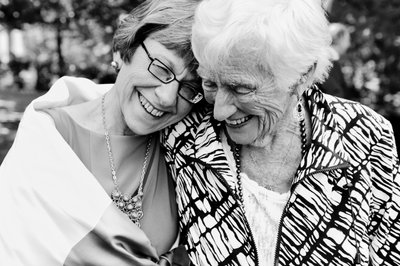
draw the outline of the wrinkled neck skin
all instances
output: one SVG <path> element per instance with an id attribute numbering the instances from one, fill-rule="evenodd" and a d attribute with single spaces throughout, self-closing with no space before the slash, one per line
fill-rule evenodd
<path id="1" fill-rule="evenodd" d="M 248 175 L 250 179 L 256 181 L 259 185 L 277 192 L 282 193 L 286 192 L 290 189 L 293 179 L 302 157 L 301 148 L 301 140 L 300 125 L 294 114 L 297 101 L 296 97 L 292 97 L 288 108 L 278 125 L 276 130 L 264 139 L 267 141 L 262 145 L 246 145 L 242 147 L 241 155 L 242 171 Z M 311 130 L 308 111 L 304 107 L 305 111 L 307 136 L 309 139 Z"/>

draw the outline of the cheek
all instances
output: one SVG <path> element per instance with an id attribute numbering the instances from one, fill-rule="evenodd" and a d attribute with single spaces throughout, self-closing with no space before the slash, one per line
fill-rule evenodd
<path id="1" fill-rule="evenodd" d="M 253 99 L 242 105 L 245 106 L 244 111 L 248 113 L 254 115 L 258 117 L 257 127 L 258 137 L 262 138 L 273 131 L 279 121 L 283 117 L 284 111 L 284 105 L 280 104 L 281 102 L 270 94 L 263 95 L 255 95 Z"/>
<path id="2" fill-rule="evenodd" d="M 273 105 L 273 100 L 259 95 L 252 95 L 247 97 L 240 100 L 241 104 L 241 110 L 249 114 L 258 116 L 262 117 L 266 115 L 266 113 L 267 113 L 276 108 L 272 108 L 274 104 Z"/>
<path id="3" fill-rule="evenodd" d="M 176 118 L 180 120 L 188 114 L 192 109 L 193 105 L 188 102 L 187 101 L 183 99 L 179 99 L 178 107 L 177 109 Z"/>
<path id="4" fill-rule="evenodd" d="M 116 81 L 115 85 L 118 89 L 121 92 L 119 93 L 125 96 L 123 97 L 131 97 L 134 89 L 135 83 L 133 78 L 125 75 L 121 76 L 120 75 Z"/>
<path id="5" fill-rule="evenodd" d="M 254 105 L 256 109 L 260 112 L 277 117 L 282 117 L 287 106 L 288 102 L 288 94 L 284 93 L 280 93 L 276 89 L 274 90 L 263 90 L 264 92 L 259 93 L 255 96 Z"/>
<path id="6" fill-rule="evenodd" d="M 215 101 L 215 93 L 207 92 L 208 91 L 203 91 L 204 93 L 204 98 L 208 103 L 213 104 Z"/>

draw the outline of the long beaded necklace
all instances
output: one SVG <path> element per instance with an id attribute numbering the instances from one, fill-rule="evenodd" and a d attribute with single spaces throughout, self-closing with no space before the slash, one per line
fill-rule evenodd
<path id="1" fill-rule="evenodd" d="M 105 97 L 105 93 L 102 97 L 101 108 L 102 106 L 102 115 L 103 125 L 105 133 L 104 133 L 106 141 L 107 148 L 114 188 L 111 194 L 111 198 L 115 205 L 124 213 L 129 216 L 127 217 L 139 227 L 140 227 L 140 221 L 144 215 L 142 207 L 143 203 L 142 201 L 143 195 L 143 186 L 144 178 L 146 173 L 147 165 L 148 158 L 151 145 L 151 136 L 149 136 L 147 140 L 146 149 L 140 180 L 139 187 L 136 195 L 129 196 L 121 192 L 119 188 L 118 183 L 111 146 L 109 133 L 107 129 L 106 121 L 105 116 L 105 109 L 104 105 Z"/>
<path id="2" fill-rule="evenodd" d="M 302 100 L 300 97 L 294 111 L 294 115 L 296 119 L 298 119 L 300 125 L 301 139 L 301 151 L 302 155 L 304 155 L 306 151 L 307 139 L 304 110 L 303 107 Z M 236 166 L 237 184 L 238 191 L 237 193 L 239 197 L 241 205 L 243 210 L 245 210 L 244 205 L 243 188 L 241 174 L 241 162 L 240 158 L 241 146 L 242 145 L 234 144 L 232 148 L 232 150 Z"/>

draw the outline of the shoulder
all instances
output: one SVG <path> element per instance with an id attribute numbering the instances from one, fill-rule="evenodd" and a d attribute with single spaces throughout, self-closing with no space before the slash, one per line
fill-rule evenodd
<path id="1" fill-rule="evenodd" d="M 312 115 L 314 130 L 315 134 L 323 138 L 335 134 L 339 135 L 340 143 L 332 143 L 332 147 L 343 144 L 344 149 L 351 155 L 356 152 L 356 158 L 362 157 L 366 158 L 372 154 L 394 158 L 396 152 L 396 147 L 392 125 L 387 119 L 370 108 L 360 103 L 323 93 L 317 89 L 307 90 L 306 96 Z"/>
<path id="2" fill-rule="evenodd" d="M 325 94 L 326 99 L 332 111 L 332 113 L 338 126 L 340 127 L 344 134 L 351 134 L 351 129 L 354 133 L 362 131 L 362 134 L 366 134 L 370 137 L 378 138 L 387 135 L 393 135 L 393 129 L 391 124 L 386 118 L 379 114 L 371 108 L 362 104 L 358 102 L 353 101 Z"/>
<path id="3" fill-rule="evenodd" d="M 399 167 L 398 156 L 393 128 L 390 122 L 380 114 L 368 107 L 359 103 L 331 96 L 327 96 L 327 101 L 330 102 L 332 113 L 345 148 L 350 157 L 354 159 L 357 164 L 368 161 L 369 164 L 377 166 L 374 170 L 380 172 L 377 178 L 390 180 L 392 175 L 392 171 Z"/>
<path id="4" fill-rule="evenodd" d="M 218 132 L 220 128 L 220 124 L 215 121 L 212 117 L 212 113 L 213 109 L 209 106 L 198 109 L 196 108 L 186 117 L 178 123 L 164 130 L 161 136 L 161 144 L 163 148 L 166 161 L 169 167 L 172 172 L 172 176 L 176 176 L 176 170 L 187 164 L 191 164 L 194 158 L 207 158 L 211 160 L 214 156 L 207 156 L 212 154 L 215 155 L 214 151 L 221 147 L 219 144 Z"/>
<path id="5" fill-rule="evenodd" d="M 65 108 L 49 108 L 42 111 L 46 113 L 52 118 L 57 129 L 64 138 L 66 138 L 66 134 L 68 133 L 70 128 L 74 126 L 74 122 L 65 110 Z"/>
<path id="6" fill-rule="evenodd" d="M 199 130 L 203 127 L 211 127 L 212 109 L 208 106 L 199 106 L 201 107 L 196 107 L 183 119 L 179 122 L 163 130 L 161 139 L 164 146 L 170 148 L 177 146 L 193 143 L 196 137 L 200 133 Z"/>

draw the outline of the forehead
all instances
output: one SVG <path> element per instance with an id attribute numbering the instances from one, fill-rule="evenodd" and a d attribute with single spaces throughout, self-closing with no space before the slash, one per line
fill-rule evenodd
<path id="1" fill-rule="evenodd" d="M 187 59 L 180 55 L 180 51 L 169 48 L 158 41 L 154 40 L 155 39 L 147 38 L 144 43 L 149 53 L 152 58 L 156 58 L 173 70 L 176 75 L 180 75 L 185 72 L 190 73 L 190 76 L 196 76 L 195 71 L 191 69 L 190 63 Z"/>
<path id="2" fill-rule="evenodd" d="M 145 39 L 144 43 L 151 56 L 159 58 L 160 57 L 165 57 L 172 60 L 177 61 L 181 63 L 184 63 L 184 59 L 180 56 L 178 52 L 174 50 L 167 47 L 161 43 L 155 40 L 149 39 Z"/>
<path id="3" fill-rule="evenodd" d="M 246 64 L 234 63 L 236 64 L 220 64 L 216 66 L 205 65 L 200 63 L 199 67 L 197 71 L 200 77 L 217 82 L 223 84 L 243 84 L 254 87 L 258 87 L 267 77 L 266 73 L 262 71 L 254 64 L 249 66 Z"/>

